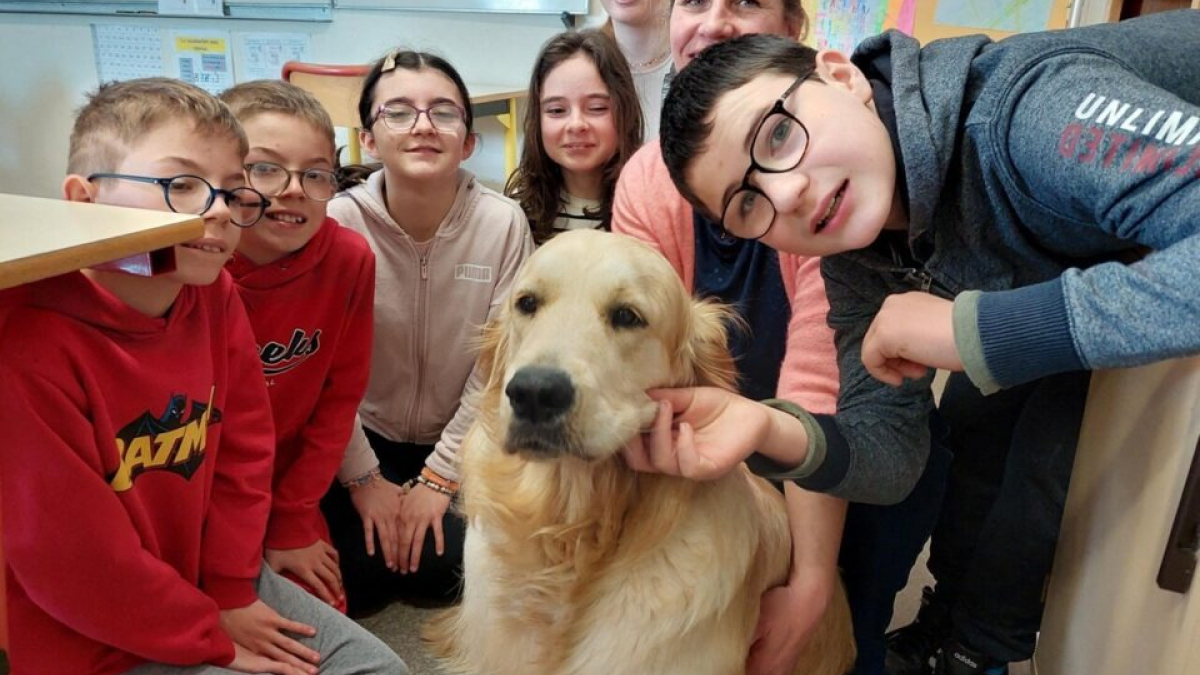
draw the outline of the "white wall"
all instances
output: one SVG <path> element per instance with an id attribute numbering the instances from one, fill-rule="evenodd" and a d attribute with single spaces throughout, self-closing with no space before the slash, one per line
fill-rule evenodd
<path id="1" fill-rule="evenodd" d="M 74 112 L 81 104 L 85 93 L 98 85 L 90 25 L 95 22 L 147 25 L 162 28 L 186 28 L 249 31 L 307 32 L 312 35 L 312 61 L 331 63 L 366 62 L 399 45 L 436 52 L 448 58 L 469 82 L 525 84 L 540 44 L 563 28 L 557 17 L 529 15 L 335 10 L 333 23 L 203 20 L 0 14 L 0 192 L 56 197 L 65 172 L 69 135 Z M 489 183 L 503 183 L 503 141 L 499 124 L 492 118 L 477 124 L 484 141 L 468 166 Z M 587 23 L 594 23 L 603 12 L 594 0 Z"/>

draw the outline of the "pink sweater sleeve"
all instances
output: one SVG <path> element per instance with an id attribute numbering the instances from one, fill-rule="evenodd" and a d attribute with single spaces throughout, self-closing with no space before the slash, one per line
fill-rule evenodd
<path id="1" fill-rule="evenodd" d="M 836 409 L 839 379 L 833 333 L 827 323 L 828 304 L 817 258 L 805 258 L 780 252 L 780 264 L 786 290 L 791 300 L 792 314 L 788 330 L 788 341 L 777 390 L 778 397 L 792 401 L 813 413 L 833 413 Z M 655 141 L 644 145 L 625 166 L 619 179 L 614 200 L 612 230 L 646 242 L 659 250 L 679 273 L 689 291 L 694 291 L 695 246 L 692 208 L 673 186 L 663 160 L 659 143 Z"/>
<path id="2" fill-rule="evenodd" d="M 795 403 L 812 413 L 829 414 L 835 413 L 839 388 L 839 376 L 833 332 L 826 321 L 829 308 L 818 257 L 802 257 L 781 253 L 779 257 L 786 290 L 791 299 L 792 315 L 789 325 L 787 346 L 777 389 L 777 396 Z"/>
<path id="3" fill-rule="evenodd" d="M 694 289 L 694 265 L 695 253 L 692 208 L 673 186 L 662 158 L 659 142 L 655 140 L 640 148 L 622 170 L 615 193 L 612 217 L 612 230 L 645 242 L 660 251 L 672 265 L 690 291 Z"/>

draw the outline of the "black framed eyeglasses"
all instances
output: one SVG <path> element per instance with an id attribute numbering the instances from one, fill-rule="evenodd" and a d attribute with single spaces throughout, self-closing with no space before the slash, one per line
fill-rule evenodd
<path id="1" fill-rule="evenodd" d="M 391 102 L 380 105 L 377 110 L 376 121 L 382 119 L 385 125 L 394 132 L 411 133 L 415 128 L 421 114 L 425 114 L 434 128 L 441 133 L 457 133 L 462 127 L 466 118 L 465 110 L 453 102 L 442 102 L 423 109 L 404 102 Z"/>
<path id="2" fill-rule="evenodd" d="M 773 204 L 763 191 L 749 182 L 752 173 L 784 173 L 796 168 L 803 159 L 808 146 L 809 136 L 806 126 L 785 108 L 785 102 L 806 78 L 801 77 L 791 84 L 777 100 L 755 129 L 750 146 L 750 164 L 739 186 L 722 207 L 721 224 L 727 234 L 744 239 L 760 239 L 769 232 L 774 223 L 777 213 Z"/>
<path id="3" fill-rule="evenodd" d="M 326 202 L 332 199 L 337 189 L 337 177 L 334 172 L 316 168 L 293 170 L 272 162 L 254 162 L 245 165 L 246 174 L 251 186 L 268 197 L 277 197 L 286 191 L 294 176 L 298 176 L 299 184 L 304 195 L 315 201 Z"/>
<path id="4" fill-rule="evenodd" d="M 261 192 L 250 187 L 241 187 L 230 189 L 217 188 L 201 177 L 186 174 L 167 177 L 156 177 L 111 173 L 96 173 L 88 176 L 89 182 L 101 179 L 117 179 L 158 185 L 162 190 L 166 204 L 172 212 L 196 215 L 202 215 L 208 211 L 218 196 L 224 199 L 230 213 L 230 221 L 238 227 L 249 228 L 260 220 L 271 203 Z"/>

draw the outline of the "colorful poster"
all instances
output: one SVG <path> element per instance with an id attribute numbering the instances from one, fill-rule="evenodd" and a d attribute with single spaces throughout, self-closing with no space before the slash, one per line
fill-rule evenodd
<path id="1" fill-rule="evenodd" d="M 1047 30 L 1053 5 L 1053 0 L 939 0 L 934 19 L 936 23 L 949 25 L 1010 32 L 1029 32 Z"/>
<path id="2" fill-rule="evenodd" d="M 197 86 L 215 95 L 233 85 L 233 68 L 229 34 L 227 31 L 171 31 L 171 37 L 173 76 Z"/>
<path id="3" fill-rule="evenodd" d="M 849 54 L 859 42 L 866 38 L 893 28 L 911 35 L 914 29 L 916 0 L 818 0 L 813 29 L 816 47 L 820 49 L 835 49 Z"/>

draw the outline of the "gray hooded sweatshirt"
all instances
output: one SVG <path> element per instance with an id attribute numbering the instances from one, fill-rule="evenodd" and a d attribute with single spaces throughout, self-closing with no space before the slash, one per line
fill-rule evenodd
<path id="1" fill-rule="evenodd" d="M 895 389 L 872 378 L 860 362 L 863 336 L 887 294 L 923 289 L 954 301 L 955 335 L 968 375 L 986 393 L 1069 370 L 1123 367 L 1200 353 L 1200 42 L 1200 11 L 1184 10 L 1103 26 L 1016 36 L 996 43 L 981 35 L 938 41 L 922 48 L 910 37 L 894 31 L 863 41 L 852 58 L 875 85 L 877 109 L 892 133 L 910 226 L 906 237 L 882 237 L 869 248 L 826 258 L 822 262 L 838 349 L 841 385 L 837 415 L 811 419 L 824 433 L 811 434 L 812 461 L 787 475 L 803 487 L 862 502 L 893 503 L 907 496 L 923 470 L 929 447 L 927 417 L 933 405 L 928 378 Z"/>

